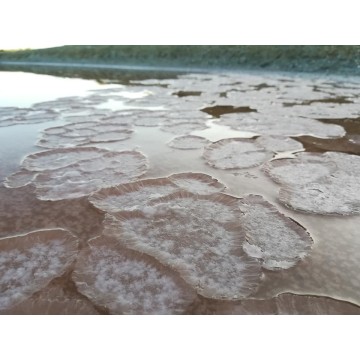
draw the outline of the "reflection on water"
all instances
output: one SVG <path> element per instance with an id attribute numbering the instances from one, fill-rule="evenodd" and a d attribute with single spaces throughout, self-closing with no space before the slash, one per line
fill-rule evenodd
<path id="1" fill-rule="evenodd" d="M 9 179 L 0 185 L 0 237 L 13 237 L 42 229 L 61 228 L 71 232 L 80 242 L 78 260 L 40 289 L 35 287 L 11 306 L 0 310 L 5 313 L 42 313 L 76 313 L 311 313 L 356 313 L 360 304 L 360 243 L 360 228 L 355 203 L 351 216 L 326 216 L 292 210 L 277 199 L 280 187 L 262 169 L 267 161 L 290 157 L 300 159 L 301 143 L 307 153 L 333 151 L 359 155 L 360 122 L 359 117 L 360 81 L 335 80 L 330 83 L 327 79 L 269 74 L 181 74 L 123 72 L 70 69 L 55 70 L 36 67 L 33 72 L 55 76 L 18 72 L 0 72 L 0 180 Z M 200 174 L 201 179 L 209 175 L 226 186 L 224 198 L 202 194 L 207 185 L 192 175 L 170 175 L 189 172 Z M 290 254 L 299 245 L 292 231 L 301 232 L 304 227 L 311 237 L 311 251 Z M 296 136 L 283 136 L 306 118 L 321 138 L 305 132 Z M 122 183 L 155 178 L 165 178 L 141 190 L 133 184 L 116 187 Z M 147 169 L 134 158 L 113 155 L 120 151 L 146 157 Z M 282 136 L 269 137 L 265 123 L 277 124 Z M 95 208 L 85 195 L 96 192 L 93 199 L 108 204 L 105 210 Z M 54 111 L 54 120 L 35 116 L 34 110 Z M 41 201 L 42 196 L 56 191 L 56 201 Z M 4 270 L 0 266 L 0 286 L 8 286 Z M 121 212 L 110 220 L 108 206 Z M 83 150 L 90 146 L 95 150 L 89 159 Z M 251 199 L 250 194 L 261 195 L 258 206 Z M 263 251 L 273 256 L 265 267 Z M 145 290 L 136 282 L 140 277 L 148 284 Z M 341 164 L 331 164 L 330 178 Z M 190 135 L 200 136 L 192 148 Z M 272 299 L 283 292 L 310 296 L 282 295 Z M 26 156 L 40 151 L 44 152 L 40 157 Z M 252 231 L 246 230 L 245 223 L 255 225 Z M 271 249 L 266 249 L 266 238 L 271 239 Z M 71 148 L 71 157 L 60 150 Z M 228 302 L 220 298 L 243 298 Z M 288 255 L 294 263 L 286 267 Z M 350 302 L 354 305 L 326 298 L 322 296 Z M 353 162 L 353 172 L 357 173 L 357 162 Z M 222 139 L 244 138 L 239 142 Z M 279 213 L 291 218 L 289 224 Z M 126 208 L 117 208 L 126 199 Z M 261 203 L 264 211 L 254 211 Z M 197 241 L 186 243 L 193 235 Z M 237 279 L 231 278 L 230 273 L 237 273 Z M 291 237 L 296 244 L 286 244 Z M 22 107 L 21 111 L 5 107 Z M 20 186 L 24 177 L 28 185 Z M 234 237 L 239 242 L 233 249 Z M 116 189 L 103 192 L 102 188 Z"/>

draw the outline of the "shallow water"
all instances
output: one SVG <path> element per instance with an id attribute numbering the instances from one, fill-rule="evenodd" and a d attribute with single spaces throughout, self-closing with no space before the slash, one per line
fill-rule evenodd
<path id="1" fill-rule="evenodd" d="M 258 124 L 269 117 L 278 119 L 284 123 L 283 130 L 297 115 L 295 108 L 290 114 L 282 104 L 292 102 L 301 103 L 301 120 L 307 116 L 314 122 L 317 137 L 311 132 L 299 134 L 289 126 L 288 135 L 302 143 L 306 152 L 336 151 L 359 155 L 360 80 L 336 79 L 329 85 L 329 79 L 271 74 L 196 74 L 158 80 L 149 73 L 149 80 L 136 80 L 136 86 L 124 74 L 124 85 L 119 85 L 119 74 L 114 84 L 107 80 L 105 85 L 95 81 L 18 72 L 0 72 L 0 107 L 31 108 L 34 104 L 64 97 L 80 97 L 76 99 L 60 100 L 57 119 L 31 124 L 10 124 L 0 127 L 0 182 L 18 171 L 25 156 L 48 149 L 35 145 L 39 139 L 46 137 L 46 129 L 81 122 L 65 117 L 78 115 L 85 120 L 98 111 L 103 110 L 101 121 L 115 123 L 115 120 L 103 120 L 114 116 L 134 132 L 125 140 L 99 143 L 87 137 L 84 146 L 93 146 L 112 151 L 132 150 L 145 155 L 148 167 L 143 176 L 128 174 L 118 184 L 126 183 L 136 179 L 166 178 L 173 174 L 190 172 L 208 174 L 225 185 L 224 193 L 240 198 L 250 194 L 260 195 L 281 213 L 291 218 L 307 230 L 313 240 L 311 251 L 290 268 L 274 271 L 262 269 L 256 290 L 242 298 L 241 302 L 269 299 L 283 293 L 326 297 L 349 302 L 360 307 L 360 229 L 358 212 L 344 217 L 305 213 L 293 210 L 278 199 L 279 185 L 262 171 L 263 164 L 274 157 L 296 157 L 299 149 L 276 154 L 268 149 L 263 149 L 266 159 L 257 164 L 243 168 L 239 164 L 232 168 L 214 165 L 203 156 L 204 148 L 184 150 L 171 147 L 167 144 L 177 136 L 189 134 L 203 137 L 212 142 L 233 138 L 249 138 L 268 135 L 266 129 Z M 0 237 L 10 237 L 42 229 L 63 228 L 79 238 L 81 248 L 88 249 L 88 240 L 102 234 L 104 213 L 91 205 L 87 197 L 96 189 L 81 189 L 79 197 L 51 200 L 51 195 L 41 201 L 44 185 L 39 179 L 45 175 L 52 186 L 68 186 L 66 182 L 59 184 L 62 175 L 54 171 L 37 171 L 37 176 L 29 185 L 11 189 L 0 184 Z M 34 288 L 33 292 L 14 303 L 19 308 L 0 309 L 9 312 L 42 312 L 33 304 L 43 296 L 39 292 L 44 291 L 45 303 L 60 291 L 68 291 L 67 306 L 78 306 L 90 313 L 122 312 L 107 304 L 114 300 L 104 299 L 98 303 L 93 300 L 100 288 L 96 287 L 90 292 L 82 290 L 78 292 L 76 282 L 71 274 L 75 266 L 83 282 L 88 278 L 73 263 L 64 274 L 53 275 L 54 290 Z M 192 304 L 182 310 L 186 313 L 242 313 L 239 301 L 230 302 L 203 298 L 201 290 Z M 321 128 L 317 119 L 320 110 L 327 116 L 332 110 L 337 116 L 321 122 L 343 126 L 345 135 L 334 135 L 333 128 Z M 243 156 L 234 148 L 216 154 L 218 163 L 224 164 L 224 158 L 236 162 Z M 155 117 L 154 126 L 137 126 L 135 120 L 140 117 Z M 270 300 L 258 303 L 250 313 L 265 313 Z M 178 134 L 171 133 L 165 125 L 185 123 Z M 314 99 L 319 99 L 321 104 L 336 107 L 312 109 Z M 349 100 L 340 104 L 326 100 L 341 96 Z M 190 122 L 203 126 L 203 130 L 186 129 Z M 170 265 L 160 255 L 158 261 L 170 272 Z M 59 136 L 56 141 L 66 140 L 65 147 L 75 138 Z M 294 308 L 292 313 L 310 313 L 307 308 L 300 310 Z M 347 303 L 336 303 L 340 312 Z M 75 182 L 73 175 L 66 175 L 70 182 Z M 80 301 L 92 302 L 89 308 Z M 250 116 L 257 116 L 254 121 L 249 123 Z M 248 123 L 242 130 L 242 120 Z M 85 97 L 89 98 L 89 103 L 82 101 Z M 129 247 L 136 251 L 139 245 Z M 176 267 L 173 276 L 179 276 Z M 188 95 L 178 97 L 179 92 Z M 350 312 L 357 313 L 355 306 Z M 142 313 L 137 306 L 135 312 Z M 83 108 L 77 109 L 79 102 Z M 128 314 L 133 310 L 123 310 Z M 50 136 L 47 141 L 54 141 Z"/>

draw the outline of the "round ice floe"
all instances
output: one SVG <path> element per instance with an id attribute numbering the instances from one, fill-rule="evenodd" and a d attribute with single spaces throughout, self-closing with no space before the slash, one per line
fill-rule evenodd
<path id="1" fill-rule="evenodd" d="M 261 269 L 257 260 L 249 257 L 242 251 L 241 246 L 245 236 L 238 222 L 239 210 L 236 205 L 237 199 L 223 194 L 204 196 L 198 196 L 180 192 L 154 201 L 151 207 L 144 208 L 142 212 L 120 213 L 106 216 L 104 223 L 104 233 L 114 238 L 127 247 L 150 255 L 179 272 L 186 282 L 195 288 L 198 293 L 206 297 L 230 299 L 246 297 L 255 291 L 260 280 Z"/>
<path id="2" fill-rule="evenodd" d="M 133 132 L 132 130 L 127 129 L 125 130 L 115 130 L 110 132 L 102 133 L 95 135 L 90 138 L 90 143 L 103 142 L 112 142 L 125 140 L 129 138 Z"/>
<path id="3" fill-rule="evenodd" d="M 232 139 L 224 139 L 211 144 L 205 148 L 203 155 L 209 165 L 222 169 L 240 169 L 254 167 L 259 165 L 271 158 L 271 154 L 253 140 L 247 139 L 234 138 Z"/>
<path id="4" fill-rule="evenodd" d="M 209 144 L 210 144 L 210 141 L 205 138 L 199 136 L 191 135 L 187 135 L 183 136 L 177 137 L 168 142 L 168 146 L 175 148 L 185 150 L 196 149 L 200 149 L 204 147 Z"/>
<path id="5" fill-rule="evenodd" d="M 161 130 L 174 134 L 180 135 L 185 134 L 189 134 L 194 131 L 204 130 L 204 129 L 208 128 L 208 126 L 202 122 L 181 122 L 177 123 L 174 123 L 161 126 Z"/>
<path id="6" fill-rule="evenodd" d="M 148 179 L 121 185 L 114 187 L 101 189 L 89 197 L 89 201 L 97 208 L 106 212 L 112 213 L 122 211 L 142 210 L 145 206 L 149 205 L 149 202 L 155 199 L 163 197 L 175 192 L 178 188 L 169 180 L 164 178 L 162 179 Z"/>
<path id="7" fill-rule="evenodd" d="M 246 114 L 239 116 L 239 114 L 231 114 L 220 116 L 219 124 L 229 126 L 235 130 L 255 133 L 261 135 L 290 136 L 310 135 L 322 138 L 342 137 L 346 134 L 344 128 L 338 125 L 330 124 L 326 124 L 316 120 L 292 115 L 290 117 L 287 113 L 283 114 L 281 113 L 270 114 L 256 113 Z"/>
<path id="8" fill-rule="evenodd" d="M 337 169 L 351 176 L 358 177 L 360 177 L 360 156 L 356 155 L 354 155 L 338 152 L 326 152 L 324 155 L 325 158 L 336 163 Z"/>
<path id="9" fill-rule="evenodd" d="M 178 174 L 174 174 L 169 177 L 171 181 L 181 188 L 191 193 L 202 195 L 208 195 L 220 192 L 224 190 L 225 186 L 220 182 L 216 179 L 208 175 L 201 173 L 180 173 Z"/>
<path id="10" fill-rule="evenodd" d="M 53 230 L 45 230 L 28 233 L 29 234 L 0 239 L 0 310 L 6 309 L 24 300 L 37 291 L 45 287 L 53 278 L 58 277 L 64 273 L 74 260 L 77 254 L 78 243 L 77 239 L 68 232 L 61 229 L 55 229 Z"/>
<path id="11" fill-rule="evenodd" d="M 271 151 L 275 153 L 284 152 L 291 152 L 300 151 L 304 149 L 302 144 L 299 142 L 293 139 L 287 137 L 281 136 L 261 136 L 256 139 L 256 143 L 265 148 L 266 150 Z"/>
<path id="12" fill-rule="evenodd" d="M 105 307 L 113 314 L 183 314 L 196 298 L 196 293 L 178 275 L 149 256 L 121 247 L 115 240 L 101 237 L 89 241 L 90 248 L 81 251 L 73 274 L 73 278 L 79 291 L 96 304 Z"/>
<path id="13" fill-rule="evenodd" d="M 57 112 L 50 110 L 36 110 L 29 108 L 30 109 L 12 108 L 0 108 L 0 127 L 5 126 L 15 125 L 22 124 L 33 124 L 55 120 L 58 116 Z"/>
<path id="14" fill-rule="evenodd" d="M 272 178 L 276 182 L 282 185 L 293 185 L 295 186 L 305 184 L 309 182 L 316 181 L 323 177 L 328 177 L 337 170 L 337 166 L 334 161 L 319 154 L 307 153 L 298 154 L 298 157 L 294 159 L 284 159 L 274 160 L 266 163 L 263 167 L 264 172 Z"/>
<path id="15" fill-rule="evenodd" d="M 147 169 L 147 161 L 145 156 L 139 152 L 135 151 L 124 151 L 118 152 L 95 148 L 70 148 L 68 149 L 51 150 L 31 155 L 24 159 L 23 166 L 26 170 L 36 171 L 36 176 L 31 182 L 36 188 L 36 193 L 39 199 L 46 200 L 57 200 L 75 198 L 85 196 L 104 187 L 109 187 L 124 183 L 128 183 L 144 174 Z M 4 185 L 11 187 L 12 185 L 11 181 L 7 180 Z"/>
<path id="16" fill-rule="evenodd" d="M 310 252 L 313 241 L 307 232 L 299 225 L 295 222 L 281 214 L 275 207 L 266 201 L 261 196 L 251 195 L 242 199 L 240 203 L 240 208 L 243 213 L 241 221 L 246 231 L 246 241 L 243 245 L 244 251 L 250 256 L 263 260 L 263 267 L 271 270 L 286 269 L 293 266 Z"/>
<path id="17" fill-rule="evenodd" d="M 78 124 L 86 122 L 98 121 L 102 120 L 107 116 L 111 115 L 111 113 L 109 110 L 101 109 L 102 110 L 98 109 L 97 108 L 96 113 L 94 113 L 83 115 L 67 115 L 63 116 L 63 119 L 67 122 L 72 123 L 76 123 Z"/>
<path id="18" fill-rule="evenodd" d="M 83 160 L 93 160 L 99 158 L 107 152 L 94 147 L 85 147 L 83 148 L 76 148 L 60 149 L 44 151 L 28 155 L 22 162 L 22 166 L 26 169 L 30 171 L 41 171 L 58 169 L 64 167 L 71 165 Z"/>
<path id="19" fill-rule="evenodd" d="M 307 183 L 298 187 L 282 187 L 279 193 L 279 200 L 288 206 L 296 210 L 327 215 L 353 215 L 360 214 L 360 186 L 359 177 L 355 177 L 350 175 L 345 175 L 339 172 L 328 178 L 322 178 L 314 183 Z"/>
<path id="20" fill-rule="evenodd" d="M 144 116 L 142 117 L 136 118 L 134 121 L 134 125 L 138 126 L 151 127 L 156 127 L 160 125 L 164 122 L 164 119 L 162 119 L 159 117 L 148 117 Z"/>
<path id="21" fill-rule="evenodd" d="M 37 144 L 40 146 L 48 148 L 60 148 L 87 145 L 98 142 L 107 142 L 122 141 L 130 138 L 133 132 L 127 124 L 119 123 L 103 123 L 95 121 L 85 121 L 87 122 L 72 123 L 59 127 L 49 128 L 45 130 Z"/>
<path id="22" fill-rule="evenodd" d="M 297 105 L 290 108 L 293 112 L 300 116 L 316 119 L 335 119 L 344 118 L 359 117 L 360 113 L 358 104 L 347 104 L 325 103 L 320 102 L 309 105 Z"/>
<path id="23" fill-rule="evenodd" d="M 286 159 L 273 161 L 269 163 L 264 167 L 265 171 L 272 179 L 281 184 L 282 188 L 280 189 L 279 198 L 286 205 L 297 210 L 328 215 L 350 215 L 360 213 L 360 183 L 358 180 L 360 173 L 360 157 L 355 155 L 350 155 L 343 153 L 328 152 L 321 155 L 308 153 L 303 153 L 296 159 Z"/>

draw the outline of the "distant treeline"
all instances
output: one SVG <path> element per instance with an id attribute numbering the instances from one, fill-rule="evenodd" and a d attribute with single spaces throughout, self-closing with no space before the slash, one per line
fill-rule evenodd
<path id="1" fill-rule="evenodd" d="M 360 46 L 296 46 L 292 45 L 270 46 L 229 46 L 225 45 L 203 46 L 194 45 L 190 46 L 147 46 L 107 45 L 91 46 L 85 45 L 78 45 L 74 46 L 66 46 L 44 49 L 9 51 L 0 51 L 0 61 L 23 61 L 40 62 L 57 61 L 83 63 L 97 63 L 131 65 L 189 67 L 236 69 L 243 68 L 291 71 L 320 72 L 337 73 L 360 74 Z"/>

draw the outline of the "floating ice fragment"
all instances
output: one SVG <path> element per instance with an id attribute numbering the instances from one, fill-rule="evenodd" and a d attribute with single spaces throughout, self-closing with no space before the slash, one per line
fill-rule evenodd
<path id="1" fill-rule="evenodd" d="M 351 176 L 358 177 L 360 177 L 360 156 L 338 152 L 326 152 L 323 156 L 331 161 L 335 162 L 338 170 L 347 174 Z"/>
<path id="2" fill-rule="evenodd" d="M 100 237 L 89 241 L 90 248 L 81 251 L 73 274 L 73 278 L 80 292 L 96 304 L 107 308 L 113 314 L 180 314 L 186 311 L 196 298 L 196 294 L 178 275 L 149 256 L 121 247 L 115 240 Z"/>
<path id="3" fill-rule="evenodd" d="M 359 177 L 348 175 L 342 176 L 340 172 L 328 178 L 320 178 L 317 182 L 304 184 L 298 187 L 284 186 L 280 189 L 279 196 L 279 200 L 288 206 L 296 210 L 326 215 L 355 215 L 360 214 L 360 186 Z"/>
<path id="4" fill-rule="evenodd" d="M 58 149 L 43 151 L 29 155 L 23 160 L 22 165 L 24 168 L 30 171 L 41 171 L 58 169 L 64 167 L 71 165 L 83 160 L 91 160 L 99 158 L 106 153 L 106 152 L 95 147 L 85 147 L 83 148 L 78 148 Z"/>
<path id="5" fill-rule="evenodd" d="M 243 213 L 241 220 L 246 232 L 246 240 L 243 245 L 244 251 L 250 256 L 263 260 L 263 267 L 271 270 L 286 269 L 293 266 L 310 252 L 313 241 L 307 232 L 302 227 L 292 220 L 283 215 L 272 205 L 266 201 L 261 196 L 251 195 L 241 199 L 240 208 Z"/>
<path id="6" fill-rule="evenodd" d="M 53 278 L 61 276 L 71 264 L 77 255 L 78 243 L 77 239 L 68 232 L 60 229 L 37 231 L 22 235 L 0 239 L 0 309 L 3 310 L 11 307 L 31 296 L 35 292 L 45 287 Z"/>
<path id="7" fill-rule="evenodd" d="M 31 182 L 36 188 L 36 193 L 39 199 L 46 200 L 58 200 L 74 198 L 85 196 L 102 188 L 130 182 L 136 179 L 145 173 L 147 169 L 147 160 L 145 156 L 139 152 L 135 151 L 124 151 L 118 152 L 95 148 L 71 148 L 67 149 L 50 150 L 30 155 L 24 159 L 22 166 L 27 170 L 37 172 L 36 176 Z M 7 180 L 4 184 L 9 187 L 13 185 L 11 181 Z"/>
<path id="8" fill-rule="evenodd" d="M 174 174 L 169 177 L 171 181 L 181 188 L 191 193 L 201 195 L 208 195 L 220 192 L 224 190 L 225 186 L 220 182 L 216 179 L 206 174 L 200 173 L 180 173 L 178 174 Z"/>
<path id="9" fill-rule="evenodd" d="M 147 117 L 143 116 L 145 117 L 140 117 L 134 120 L 134 125 L 138 126 L 151 127 L 156 127 L 160 125 L 164 122 L 164 119 L 162 119 L 158 117 Z"/>
<path id="10" fill-rule="evenodd" d="M 30 109 L 12 108 L 0 108 L 0 127 L 22 124 L 33 124 L 50 121 L 57 119 L 58 113 L 54 111 L 50 110 L 37 110 L 29 108 Z"/>
<path id="11" fill-rule="evenodd" d="M 326 124 L 316 120 L 287 114 L 282 110 L 278 113 L 273 114 L 261 113 L 262 112 L 241 115 L 237 114 L 230 114 L 221 116 L 219 123 L 223 125 L 230 126 L 232 129 L 240 131 L 252 132 L 261 135 L 290 136 L 310 135 L 322 138 L 333 138 L 345 136 L 345 132 L 344 128 L 338 125 L 330 124 Z"/>
<path id="12" fill-rule="evenodd" d="M 295 186 L 305 184 L 309 182 L 316 181 L 323 177 L 327 177 L 337 170 L 337 166 L 335 162 L 330 159 L 324 158 L 321 154 L 311 153 L 303 153 L 298 155 L 298 157 L 294 159 L 281 159 L 268 162 L 263 166 L 263 171 L 277 183 L 287 185 L 293 185 Z"/>
<path id="13" fill-rule="evenodd" d="M 164 178 L 165 179 L 148 179 L 109 188 L 102 189 L 93 194 L 89 197 L 89 201 L 96 207 L 106 212 L 112 213 L 122 211 L 142 210 L 144 207 L 149 205 L 149 201 L 168 195 L 176 191 L 177 187 L 170 181 Z"/>
<path id="14" fill-rule="evenodd" d="M 271 151 L 275 153 L 284 152 L 291 152 L 300 151 L 304 149 L 302 144 L 299 142 L 293 139 L 287 137 L 281 136 L 261 136 L 256 139 L 256 142 L 267 150 Z"/>
<path id="15" fill-rule="evenodd" d="M 196 149 L 200 149 L 210 144 L 210 141 L 205 138 L 199 136 L 191 135 L 186 135 L 184 136 L 180 136 L 173 139 L 169 142 L 168 143 L 169 146 L 175 148 L 185 150 Z"/>
<path id="16" fill-rule="evenodd" d="M 358 181 L 360 173 L 360 157 L 343 153 L 328 152 L 323 154 L 302 153 L 297 159 L 288 160 L 286 159 L 273 161 L 267 164 L 264 168 L 265 173 L 282 186 L 280 190 L 279 197 L 280 201 L 286 205 L 296 210 L 327 215 L 352 215 L 360 213 L 360 182 Z"/>
<path id="17" fill-rule="evenodd" d="M 37 144 L 40 146 L 48 148 L 62 148 L 66 147 L 90 145 L 97 142 L 107 142 L 122 141 L 130 138 L 133 132 L 126 123 L 121 123 L 88 121 L 77 123 L 72 123 L 59 127 L 49 128 L 43 131 L 42 135 Z"/>
<path id="18" fill-rule="evenodd" d="M 222 169 L 243 169 L 258 166 L 273 156 L 261 146 L 253 140 L 249 139 L 231 138 L 233 139 L 223 139 L 211 144 L 205 148 L 203 155 L 209 165 Z"/>
<path id="19" fill-rule="evenodd" d="M 225 299 L 243 298 L 254 292 L 259 284 L 261 271 L 259 263 L 254 259 L 249 257 L 242 251 L 241 246 L 245 236 L 239 224 L 239 211 L 236 205 L 238 199 L 222 194 L 199 196 L 179 192 L 157 200 L 153 201 L 151 207 L 145 208 L 143 212 L 124 212 L 106 216 L 104 223 L 104 234 L 113 237 L 125 246 L 150 255 L 179 272 L 186 282 L 194 287 L 198 293 L 206 297 Z"/>
<path id="20" fill-rule="evenodd" d="M 182 122 L 170 124 L 163 125 L 160 129 L 166 132 L 167 132 L 180 135 L 185 134 L 189 134 L 194 131 L 204 130 L 205 129 L 209 127 L 203 122 L 197 121 L 199 122 Z"/>

